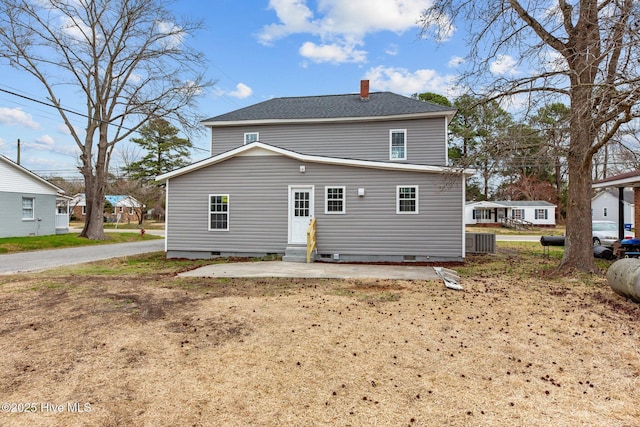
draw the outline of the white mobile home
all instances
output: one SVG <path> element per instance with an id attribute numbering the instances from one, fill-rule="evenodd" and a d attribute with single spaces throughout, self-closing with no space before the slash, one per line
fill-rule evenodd
<path id="1" fill-rule="evenodd" d="M 465 206 L 465 225 L 493 226 L 500 226 L 509 220 L 514 220 L 538 226 L 555 226 L 556 205 L 550 203 L 545 201 L 482 201 L 478 202 L 467 202 Z"/>

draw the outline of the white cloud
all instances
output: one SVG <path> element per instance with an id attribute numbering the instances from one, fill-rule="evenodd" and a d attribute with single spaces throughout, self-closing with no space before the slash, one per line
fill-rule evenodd
<path id="1" fill-rule="evenodd" d="M 540 63 L 541 72 L 562 72 L 568 70 L 568 65 L 566 59 L 558 52 L 554 50 L 546 50 L 541 54 Z"/>
<path id="2" fill-rule="evenodd" d="M 242 83 L 238 83 L 236 86 L 236 90 L 227 93 L 227 95 L 237 98 L 242 99 L 246 98 L 252 95 L 253 94 L 253 90 L 248 86 Z"/>
<path id="3" fill-rule="evenodd" d="M 197 85 L 195 81 L 189 80 L 187 80 L 183 82 L 183 84 L 181 90 L 184 93 L 189 93 L 195 95 L 200 95 L 204 92 L 201 86 Z"/>
<path id="4" fill-rule="evenodd" d="M 46 134 L 36 138 L 35 142 L 40 145 L 50 147 L 54 145 L 54 141 L 53 138 Z"/>
<path id="5" fill-rule="evenodd" d="M 496 60 L 490 64 L 490 70 L 493 74 L 514 76 L 520 73 L 519 72 L 516 67 L 517 63 L 515 59 L 509 55 L 502 54 L 497 56 Z"/>
<path id="6" fill-rule="evenodd" d="M 455 68 L 464 63 L 465 61 L 465 59 L 461 57 L 457 56 L 452 56 L 448 63 L 448 68 Z"/>
<path id="7" fill-rule="evenodd" d="M 370 84 L 373 90 L 389 91 L 406 95 L 410 95 L 415 93 L 432 92 L 441 94 L 447 97 L 452 98 L 458 95 L 454 82 L 455 77 L 452 75 L 440 75 L 435 70 L 425 69 L 417 70 L 413 72 L 403 68 L 389 67 L 378 66 L 369 70 L 365 75 L 365 78 L 370 80 Z"/>
<path id="8" fill-rule="evenodd" d="M 286 37 L 291 34 L 300 33 L 316 33 L 318 29 L 317 25 L 311 21 L 313 17 L 313 13 L 306 5 L 306 0 L 270 0 L 269 5 L 269 9 L 273 9 L 276 13 L 280 21 L 280 24 L 271 24 L 264 27 L 262 31 L 258 36 L 260 43 L 268 45 L 274 41 Z"/>
<path id="9" fill-rule="evenodd" d="M 80 20 L 78 19 L 75 20 L 68 16 L 64 16 L 60 18 L 61 22 L 61 28 L 63 32 L 70 36 L 77 41 L 86 41 L 88 37 L 90 37 L 92 33 L 91 29 Z"/>
<path id="10" fill-rule="evenodd" d="M 390 44 L 385 51 L 386 54 L 392 56 L 396 56 L 399 52 L 399 50 L 398 45 L 394 44 Z"/>
<path id="11" fill-rule="evenodd" d="M 23 147 L 28 148 L 33 148 L 38 150 L 42 150 L 49 151 L 54 146 L 54 142 L 53 138 L 46 134 L 39 137 L 32 141 L 26 141 L 22 143 Z"/>
<path id="12" fill-rule="evenodd" d="M 185 35 L 184 31 L 178 26 L 175 23 L 167 21 L 159 21 L 155 23 L 157 31 L 165 36 L 160 40 L 164 48 L 169 49 L 174 49 L 181 45 L 184 39 Z"/>
<path id="13" fill-rule="evenodd" d="M 293 34 L 307 34 L 319 38 L 320 42 L 307 41 L 300 47 L 300 54 L 316 62 L 362 62 L 366 60 L 366 51 L 356 50 L 354 46 L 362 46 L 364 37 L 370 33 L 385 31 L 401 33 L 418 26 L 418 20 L 422 11 L 431 4 L 431 0 L 319 0 L 315 11 L 308 6 L 306 0 L 270 0 L 268 7 L 276 12 L 280 22 L 264 26 L 258 36 L 260 43 L 267 45 Z M 386 52 L 392 55 L 393 48 Z"/>
<path id="14" fill-rule="evenodd" d="M 58 133 L 59 133 L 70 136 L 71 134 L 71 132 L 68 127 L 64 124 L 59 124 L 56 129 Z"/>
<path id="15" fill-rule="evenodd" d="M 225 90 L 217 86 L 214 87 L 212 92 L 213 96 L 218 97 L 232 97 L 242 99 L 247 98 L 253 95 L 253 89 L 247 85 L 243 83 L 237 83 L 235 90 Z"/>
<path id="16" fill-rule="evenodd" d="M 433 35 L 434 39 L 438 42 L 445 42 L 449 40 L 453 35 L 456 29 L 456 28 L 452 23 L 449 16 L 439 13 L 433 12 L 427 17 L 426 21 L 430 23 L 425 29 L 427 33 Z"/>
<path id="17" fill-rule="evenodd" d="M 317 45 L 312 42 L 307 42 L 302 45 L 299 52 L 302 56 L 316 63 L 328 62 L 333 63 L 344 63 L 348 62 L 355 63 L 364 62 L 366 59 L 366 51 L 356 49 L 355 44 L 331 44 Z"/>
<path id="18" fill-rule="evenodd" d="M 39 124 L 33 120 L 31 115 L 17 108 L 12 108 L 0 107 L 0 123 L 5 125 L 9 125 L 22 126 L 32 129 L 36 129 L 41 128 Z"/>

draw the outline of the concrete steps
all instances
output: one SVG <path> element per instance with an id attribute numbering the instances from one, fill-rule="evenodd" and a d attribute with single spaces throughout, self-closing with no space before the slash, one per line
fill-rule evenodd
<path id="1" fill-rule="evenodd" d="M 285 249 L 285 253 L 281 261 L 288 262 L 293 262 L 306 263 L 306 249 L 307 251 L 306 245 L 302 246 L 289 246 Z"/>

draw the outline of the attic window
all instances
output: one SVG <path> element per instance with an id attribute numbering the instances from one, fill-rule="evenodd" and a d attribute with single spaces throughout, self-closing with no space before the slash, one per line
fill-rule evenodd
<path id="1" fill-rule="evenodd" d="M 259 140 L 259 133 L 257 132 L 250 132 L 248 133 L 244 133 L 244 145 L 246 145 L 255 142 Z"/>

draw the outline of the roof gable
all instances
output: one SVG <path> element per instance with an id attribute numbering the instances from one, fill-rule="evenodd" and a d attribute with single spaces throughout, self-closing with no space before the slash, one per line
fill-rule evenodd
<path id="1" fill-rule="evenodd" d="M 456 110 L 452 108 L 403 96 L 389 92 L 376 92 L 370 94 L 369 98 L 364 100 L 357 94 L 293 97 L 276 98 L 204 120 L 203 124 L 210 126 L 232 125 L 236 123 L 257 122 L 331 121 L 346 120 L 371 120 L 402 116 L 409 116 L 422 117 L 428 116 L 437 117 L 451 117 L 455 114 Z"/>
<path id="2" fill-rule="evenodd" d="M 592 199 L 592 201 L 596 201 L 596 200 L 604 197 L 608 197 L 613 198 L 617 203 L 618 199 L 618 191 L 608 188 L 607 188 L 602 191 L 598 192 Z M 623 199 L 624 203 L 630 204 L 634 204 L 634 191 L 631 189 L 625 189 L 623 192 Z"/>
<path id="3" fill-rule="evenodd" d="M 0 191 L 14 192 L 49 193 L 51 194 L 64 193 L 64 190 L 51 183 L 45 179 L 16 163 L 4 156 L 0 154 L 0 169 L 5 169 L 0 171 L 0 175 L 3 179 L 0 182 Z"/>

